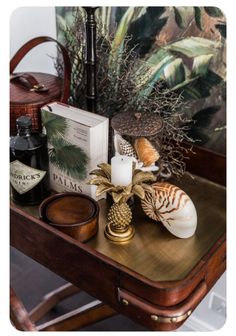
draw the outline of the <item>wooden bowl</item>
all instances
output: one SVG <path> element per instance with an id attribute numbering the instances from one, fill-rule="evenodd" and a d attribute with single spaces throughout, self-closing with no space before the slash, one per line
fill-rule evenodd
<path id="1" fill-rule="evenodd" d="M 39 209 L 39 215 L 41 220 L 71 236 L 71 237 L 82 242 L 85 242 L 96 234 L 98 230 L 98 222 L 99 208 L 98 204 L 95 200 L 88 196 L 81 193 L 66 192 L 53 195 L 47 198 L 40 204 Z"/>

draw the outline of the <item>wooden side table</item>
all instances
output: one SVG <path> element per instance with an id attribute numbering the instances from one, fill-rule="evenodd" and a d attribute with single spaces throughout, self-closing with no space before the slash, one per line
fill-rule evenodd
<path id="1" fill-rule="evenodd" d="M 194 236 L 187 239 L 179 239 L 173 236 L 160 224 L 148 219 L 137 203 L 133 210 L 136 233 L 133 239 L 123 244 L 117 244 L 106 239 L 103 232 L 106 221 L 107 204 L 105 200 L 100 201 L 99 233 L 86 243 L 81 243 L 53 228 L 38 219 L 37 207 L 18 207 L 11 204 L 11 245 L 51 270 L 65 279 L 111 307 L 116 311 L 127 316 L 151 330 L 175 330 L 185 321 L 225 270 L 226 265 L 225 222 L 225 157 L 197 148 L 197 155 L 192 157 L 188 166 L 188 170 L 194 173 L 193 177 L 188 173 L 179 181 L 172 181 L 188 193 L 196 207 L 198 215 L 198 227 Z"/>

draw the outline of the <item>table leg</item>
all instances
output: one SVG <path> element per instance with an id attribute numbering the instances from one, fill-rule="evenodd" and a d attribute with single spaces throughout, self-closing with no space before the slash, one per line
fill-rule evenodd
<path id="1" fill-rule="evenodd" d="M 117 314 L 117 312 L 107 305 L 98 300 L 92 302 L 59 317 L 52 320 L 36 327 L 38 331 L 63 331 L 78 330 L 89 325 L 107 318 Z"/>
<path id="2" fill-rule="evenodd" d="M 70 283 L 66 283 L 66 284 L 45 295 L 42 299 L 40 303 L 29 313 L 29 317 L 32 322 L 35 322 L 39 320 L 48 312 L 61 301 L 72 295 L 77 293 L 80 292 L 80 289 Z"/>

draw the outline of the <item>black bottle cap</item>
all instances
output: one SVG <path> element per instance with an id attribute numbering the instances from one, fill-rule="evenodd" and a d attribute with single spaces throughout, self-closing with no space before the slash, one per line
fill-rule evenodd
<path id="1" fill-rule="evenodd" d="M 16 119 L 16 125 L 19 127 L 30 127 L 32 124 L 32 119 L 28 116 L 20 116 L 20 117 Z"/>

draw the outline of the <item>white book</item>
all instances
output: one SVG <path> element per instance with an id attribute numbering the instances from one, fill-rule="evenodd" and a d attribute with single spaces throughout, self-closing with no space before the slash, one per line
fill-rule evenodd
<path id="1" fill-rule="evenodd" d="M 95 193 L 96 187 L 87 184 L 90 177 L 89 172 L 97 167 L 98 163 L 107 162 L 108 158 L 108 141 L 109 119 L 99 115 L 58 102 L 45 105 L 41 109 L 41 113 L 43 128 L 48 136 L 48 140 L 50 180 L 51 189 L 60 192 L 69 191 L 78 192 L 82 192 L 96 199 Z"/>

